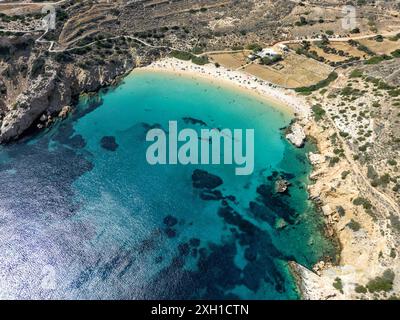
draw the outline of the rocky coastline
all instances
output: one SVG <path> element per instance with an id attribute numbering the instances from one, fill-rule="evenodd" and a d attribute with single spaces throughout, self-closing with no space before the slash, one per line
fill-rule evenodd
<path id="1" fill-rule="evenodd" d="M 377 217 L 371 216 L 371 212 L 360 206 L 354 205 L 354 199 L 360 198 L 360 191 L 363 196 L 373 199 L 370 191 L 362 189 L 362 182 L 355 172 L 351 164 L 346 158 L 334 162 L 335 146 L 330 139 L 336 131 L 332 127 L 322 126 L 313 120 L 302 123 L 307 138 L 315 142 L 318 152 L 309 153 L 308 157 L 313 166 L 310 178 L 313 182 L 308 188 L 310 200 L 314 202 L 324 219 L 326 236 L 331 240 L 337 249 L 335 261 L 321 260 L 310 270 L 294 262 L 290 262 L 288 265 L 295 280 L 301 298 L 307 300 L 347 300 L 396 298 L 399 282 L 396 278 L 391 285 L 393 289 L 386 291 L 376 291 L 367 289 L 373 279 L 382 279 L 382 275 L 389 270 L 398 270 L 399 262 L 393 254 L 397 241 L 393 230 L 385 223 L 380 223 Z M 379 203 L 375 203 L 375 210 L 384 210 L 378 207 Z M 388 234 L 387 238 L 381 235 Z"/>
<path id="2" fill-rule="evenodd" d="M 299 296 L 304 300 L 326 300 L 336 297 L 336 293 L 330 283 L 324 281 L 321 275 L 321 271 L 330 268 L 333 264 L 329 256 L 329 260 L 320 260 L 311 270 L 293 261 L 288 262 L 288 267 L 295 281 Z M 304 117 L 297 115 L 285 132 L 286 139 L 293 145 L 298 148 L 302 148 L 307 140 L 312 141 L 319 151 L 323 147 L 319 142 L 320 137 L 316 133 L 319 129 L 317 124 L 309 118 Z M 334 260 L 340 261 L 341 246 L 340 239 L 336 231 L 335 224 L 337 221 L 337 214 L 329 209 L 326 200 L 315 188 L 315 184 L 310 184 L 308 187 L 309 198 L 313 203 L 318 211 L 323 215 L 324 222 L 324 231 L 326 236 L 333 244 L 336 249 L 336 256 Z M 321 152 L 317 153 L 309 152 L 308 157 L 313 169 L 310 175 L 310 179 L 315 182 L 320 173 L 321 165 L 325 163 L 325 157 Z"/>
<path id="3" fill-rule="evenodd" d="M 301 124 L 296 121 L 295 120 L 288 129 L 288 131 L 286 134 L 286 139 L 298 148 L 299 148 L 303 147 L 306 140 L 306 135 L 303 128 Z"/>

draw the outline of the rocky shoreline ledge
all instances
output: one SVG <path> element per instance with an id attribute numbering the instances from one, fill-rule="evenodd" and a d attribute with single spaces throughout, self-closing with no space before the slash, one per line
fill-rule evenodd
<path id="1" fill-rule="evenodd" d="M 321 260 L 311 270 L 293 261 L 288 262 L 288 266 L 291 273 L 294 278 L 300 297 L 304 300 L 324 300 L 331 299 L 336 297 L 336 293 L 334 288 L 330 282 L 321 277 L 321 271 L 329 268 L 333 266 L 332 262 Z M 290 125 L 286 130 L 285 136 L 287 140 L 297 148 L 302 148 L 307 139 L 312 140 L 318 149 L 320 146 L 316 137 L 311 135 L 318 128 L 316 123 L 307 118 L 297 115 Z M 309 198 L 314 204 L 317 209 L 322 213 L 325 223 L 324 227 L 325 235 L 335 246 L 337 255 L 336 260 L 340 261 L 341 244 L 336 231 L 332 222 L 332 218 L 336 222 L 336 215 L 332 216 L 330 212 L 325 214 L 324 209 L 327 205 L 325 201 L 320 196 L 315 194 L 313 185 L 308 185 Z M 308 158 L 313 167 L 313 170 L 310 175 L 311 181 L 318 170 L 318 166 L 325 162 L 325 158 L 322 154 L 309 152 Z"/>
<path id="2" fill-rule="evenodd" d="M 305 133 L 302 125 L 296 121 L 295 122 L 291 124 L 289 128 L 287 129 L 286 138 L 290 142 L 295 146 L 299 148 L 303 147 L 306 140 L 306 135 Z"/>

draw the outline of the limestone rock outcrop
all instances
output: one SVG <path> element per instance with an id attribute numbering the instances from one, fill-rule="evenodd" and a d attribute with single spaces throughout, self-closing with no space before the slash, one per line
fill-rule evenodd
<path id="1" fill-rule="evenodd" d="M 306 140 L 306 136 L 305 132 L 303 128 L 300 124 L 296 122 L 297 123 L 292 124 L 286 137 L 292 144 L 299 148 L 303 147 Z"/>

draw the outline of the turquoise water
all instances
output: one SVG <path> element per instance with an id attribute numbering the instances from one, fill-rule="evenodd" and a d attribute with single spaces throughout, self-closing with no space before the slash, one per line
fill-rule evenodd
<path id="1" fill-rule="evenodd" d="M 231 88 L 220 86 L 201 80 L 175 76 L 170 74 L 136 72 L 126 78 L 120 86 L 91 97 L 83 97 L 73 115 L 46 132 L 0 150 L 0 266 L 1 296 L 22 298 L 151 299 L 297 299 L 298 295 L 286 263 L 291 259 L 309 267 L 325 255 L 332 255 L 333 248 L 320 231 L 322 224 L 307 198 L 306 185 L 310 169 L 304 149 L 295 149 L 283 138 L 281 129 L 290 123 L 291 115 L 256 98 Z M 168 121 L 178 121 L 179 128 L 192 128 L 198 131 L 207 128 L 255 129 L 255 170 L 252 176 L 235 176 L 235 166 L 184 166 L 180 165 L 150 166 L 146 161 L 146 149 L 150 144 L 145 141 L 146 132 L 153 127 L 168 129 Z M 204 199 L 202 190 L 194 188 L 192 175 L 196 169 L 204 170 L 212 177 L 217 176 L 223 181 L 216 199 Z M 292 183 L 288 194 L 277 194 L 274 189 L 277 177 L 285 178 Z M 194 124 L 185 118 L 197 119 Z"/>

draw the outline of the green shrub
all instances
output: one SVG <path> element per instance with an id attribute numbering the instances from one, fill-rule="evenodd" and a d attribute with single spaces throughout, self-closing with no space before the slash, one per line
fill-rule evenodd
<path id="1" fill-rule="evenodd" d="M 363 287 L 365 286 L 360 285 L 356 285 L 355 290 L 356 293 L 364 294 L 367 293 L 367 288 Z"/>
<path id="2" fill-rule="evenodd" d="M 344 217 L 346 213 L 344 208 L 342 206 L 338 206 L 337 205 L 336 210 L 341 217 Z"/>
<path id="3" fill-rule="evenodd" d="M 327 78 L 327 79 L 321 81 L 314 85 L 312 85 L 308 87 L 304 87 L 296 88 L 295 91 L 299 93 L 311 93 L 311 92 L 319 90 L 327 86 L 338 78 L 338 74 L 336 72 L 332 72 Z"/>
<path id="4" fill-rule="evenodd" d="M 325 111 L 320 104 L 317 104 L 313 106 L 312 105 L 312 109 L 314 117 L 315 120 L 318 121 L 322 119 L 326 113 Z"/>
<path id="5" fill-rule="evenodd" d="M 334 284 L 333 282 L 333 287 L 342 293 L 343 293 L 343 284 L 341 279 L 340 278 L 336 278 Z"/>
<path id="6" fill-rule="evenodd" d="M 372 209 L 372 205 L 369 200 L 361 197 L 359 197 L 353 200 L 353 204 L 357 206 L 362 206 L 367 210 Z"/>
<path id="7" fill-rule="evenodd" d="M 308 24 L 308 22 L 306 18 L 302 16 L 301 15 L 299 21 L 298 21 L 294 24 L 297 26 L 304 26 Z"/>
<path id="8" fill-rule="evenodd" d="M 258 44 L 253 43 L 255 44 L 250 44 L 246 46 L 246 49 L 251 50 L 256 53 L 257 52 L 261 51 L 262 50 L 262 46 L 261 46 Z"/>
<path id="9" fill-rule="evenodd" d="M 192 51 L 194 54 L 199 54 L 203 53 L 203 49 L 201 47 L 197 47 L 197 46 L 193 48 Z"/>
<path id="10" fill-rule="evenodd" d="M 200 65 L 204 65 L 210 62 L 209 61 L 209 60 L 207 56 L 203 56 L 197 57 L 198 56 L 193 56 L 192 59 L 191 59 L 194 64 Z"/>
<path id="11" fill-rule="evenodd" d="M 391 53 L 392 56 L 396 58 L 400 58 L 400 49 L 398 49 L 392 52 Z"/>
<path id="12" fill-rule="evenodd" d="M 338 157 L 334 157 L 330 158 L 329 162 L 329 166 L 332 167 L 336 165 L 336 164 L 340 162 L 340 158 Z"/>
<path id="13" fill-rule="evenodd" d="M 365 64 L 371 65 L 378 64 L 386 60 L 390 60 L 394 58 L 393 57 L 386 55 L 382 55 L 378 56 L 375 56 L 366 61 L 365 60 Z"/>
<path id="14" fill-rule="evenodd" d="M 360 69 L 356 69 L 352 71 L 350 75 L 350 78 L 359 78 L 363 76 L 363 71 L 359 70 Z"/>
<path id="15" fill-rule="evenodd" d="M 280 55 L 275 55 L 277 56 L 269 57 L 265 57 L 261 59 L 261 64 L 266 65 L 270 65 L 282 60 L 282 56 Z"/>
<path id="16" fill-rule="evenodd" d="M 361 225 L 359 223 L 352 219 L 347 225 L 349 228 L 355 232 L 357 232 L 361 229 Z"/>
<path id="17" fill-rule="evenodd" d="M 369 281 L 366 287 L 370 293 L 383 292 L 390 292 L 393 288 L 393 284 L 395 277 L 395 275 L 393 271 L 389 269 L 387 269 L 383 274 L 382 276 L 379 276 Z"/>
<path id="18" fill-rule="evenodd" d="M 188 61 L 192 59 L 193 55 L 191 53 L 182 51 L 177 51 L 175 50 L 170 53 L 170 56 L 180 60 Z"/>
<path id="19" fill-rule="evenodd" d="M 341 176 L 344 181 L 350 173 L 350 171 L 345 171 L 343 172 L 342 172 Z"/>
<path id="20" fill-rule="evenodd" d="M 231 49 L 234 51 L 237 51 L 244 50 L 244 47 L 240 45 L 234 45 L 234 47 L 233 45 Z"/>
<path id="21" fill-rule="evenodd" d="M 374 178 L 371 184 L 372 184 L 373 187 L 383 186 L 386 187 L 390 182 L 390 176 L 389 174 L 385 174 L 381 176 L 379 176 Z"/>

